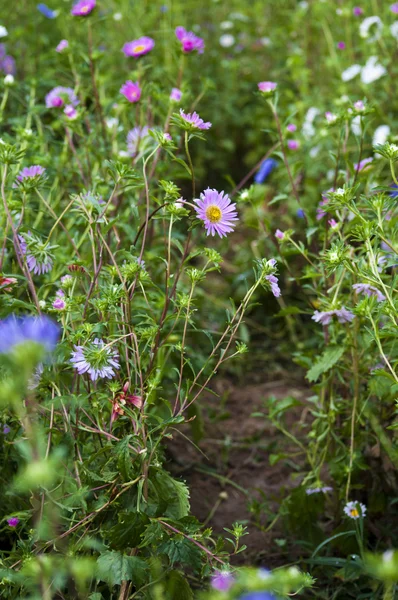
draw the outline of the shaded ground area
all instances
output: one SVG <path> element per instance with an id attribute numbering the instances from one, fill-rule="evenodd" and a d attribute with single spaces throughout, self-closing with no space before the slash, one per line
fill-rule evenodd
<path id="1" fill-rule="evenodd" d="M 183 478 L 190 487 L 192 512 L 201 521 L 211 526 L 216 533 L 225 533 L 224 528 L 237 521 L 244 522 L 250 534 L 242 539 L 248 548 L 234 558 L 234 563 L 257 564 L 261 563 L 270 567 L 276 566 L 285 557 L 283 540 L 278 539 L 282 532 L 278 523 L 266 532 L 287 490 L 299 482 L 291 477 L 299 468 L 288 460 L 281 460 L 271 466 L 270 457 L 276 450 L 289 449 L 289 445 L 284 435 L 275 429 L 268 419 L 256 416 L 252 413 L 264 412 L 264 399 L 272 395 L 278 398 L 293 397 L 304 402 L 309 391 L 299 385 L 286 385 L 288 378 L 284 376 L 283 380 L 251 385 L 240 388 L 225 379 L 218 379 L 213 388 L 217 395 L 209 395 L 201 399 L 201 405 L 205 436 L 199 442 L 197 447 L 191 442 L 193 435 L 188 425 L 181 434 L 175 433 L 173 441 L 169 443 L 168 452 L 172 460 L 168 467 L 174 475 Z M 295 429 L 295 423 L 305 418 L 306 409 L 300 406 L 290 412 L 286 426 Z"/>

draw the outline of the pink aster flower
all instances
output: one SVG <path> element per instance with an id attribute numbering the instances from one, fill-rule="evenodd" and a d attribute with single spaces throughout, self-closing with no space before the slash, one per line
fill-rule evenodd
<path id="1" fill-rule="evenodd" d="M 69 47 L 69 43 L 66 39 L 62 39 L 56 47 L 56 51 L 60 53 L 62 52 Z"/>
<path id="2" fill-rule="evenodd" d="M 346 47 L 346 45 L 344 41 L 339 41 L 337 44 L 337 48 L 341 50 L 345 49 Z"/>
<path id="3" fill-rule="evenodd" d="M 204 122 L 199 116 L 196 112 L 192 113 L 185 113 L 181 108 L 180 110 L 180 116 L 188 123 L 194 128 L 202 130 L 206 130 L 211 128 L 210 127 L 212 126 L 211 122 Z"/>
<path id="4" fill-rule="evenodd" d="M 338 226 L 338 222 L 335 221 L 335 219 L 330 219 L 329 221 L 328 219 L 328 223 L 332 229 L 336 229 Z"/>
<path id="5" fill-rule="evenodd" d="M 129 80 L 121 86 L 120 93 L 124 95 L 127 100 L 132 103 L 135 103 L 139 101 L 141 96 L 141 89 L 138 83 L 135 83 Z"/>
<path id="6" fill-rule="evenodd" d="M 61 107 L 65 104 L 75 106 L 79 105 L 79 101 L 75 93 L 72 88 L 67 87 L 57 86 L 46 95 L 45 100 L 47 108 Z"/>
<path id="7" fill-rule="evenodd" d="M 74 346 L 75 350 L 71 355 L 70 361 L 80 375 L 88 373 L 92 381 L 95 381 L 99 378 L 105 378 L 112 379 L 115 375 L 115 369 L 120 369 L 119 359 L 117 351 L 106 345 L 102 339 L 95 338 L 94 341 L 86 346 Z"/>
<path id="8" fill-rule="evenodd" d="M 258 87 L 259 91 L 266 93 L 268 93 L 272 92 L 276 90 L 277 84 L 276 82 L 267 81 L 263 81 L 258 83 Z"/>
<path id="9" fill-rule="evenodd" d="M 351 322 L 355 317 L 355 315 L 344 307 L 340 308 L 342 309 L 337 309 L 329 311 L 315 311 L 312 317 L 314 321 L 323 325 L 329 324 L 332 320 L 333 316 L 336 316 L 339 322 L 342 323 Z"/>
<path id="10" fill-rule="evenodd" d="M 275 232 L 275 237 L 280 240 L 284 239 L 284 237 L 285 233 L 278 229 Z"/>
<path id="11" fill-rule="evenodd" d="M 378 302 L 383 302 L 386 298 L 377 288 L 371 285 L 362 283 L 357 283 L 359 284 L 355 284 L 351 287 L 358 293 L 362 293 L 367 296 L 370 297 L 374 296 L 376 297 Z"/>
<path id="12" fill-rule="evenodd" d="M 227 592 L 232 586 L 234 584 L 235 578 L 229 571 L 216 571 L 212 576 L 210 582 L 211 587 L 215 590 L 223 592 Z"/>
<path id="13" fill-rule="evenodd" d="M 299 141 L 295 140 L 288 140 L 287 145 L 290 150 L 298 150 L 300 146 L 300 145 Z"/>
<path id="14" fill-rule="evenodd" d="M 122 50 L 126 57 L 135 57 L 137 58 L 146 54 L 150 52 L 154 48 L 155 44 L 154 40 L 148 36 L 144 36 L 137 39 L 127 43 L 123 46 Z"/>
<path id="15" fill-rule="evenodd" d="M 394 14 L 398 14 L 398 3 L 395 3 L 390 6 L 391 13 L 392 11 Z"/>
<path id="16" fill-rule="evenodd" d="M 29 179 L 43 175 L 46 169 L 39 165 L 34 165 L 32 166 L 23 168 L 17 176 L 16 179 L 19 183 L 26 179 Z"/>
<path id="17" fill-rule="evenodd" d="M 195 208 L 198 218 L 204 222 L 205 227 L 207 234 L 214 236 L 216 232 L 220 237 L 224 237 L 228 233 L 232 232 L 235 226 L 234 222 L 238 220 L 236 209 L 236 204 L 232 203 L 228 195 L 213 189 L 208 188 L 200 194 L 200 199 L 193 200 L 197 205 Z"/>
<path id="18" fill-rule="evenodd" d="M 204 51 L 204 40 L 196 35 L 192 32 L 186 30 L 184 27 L 180 26 L 175 29 L 175 34 L 177 38 L 182 44 L 182 50 L 184 53 L 188 53 L 196 51 L 201 55 Z"/>
<path id="19" fill-rule="evenodd" d="M 77 111 L 74 106 L 70 105 L 67 105 L 64 109 L 64 113 L 68 119 L 73 120 L 77 118 Z"/>
<path id="20" fill-rule="evenodd" d="M 12 518 L 7 519 L 7 522 L 10 527 L 15 527 L 19 524 L 20 520 L 16 517 L 12 517 Z"/>
<path id="21" fill-rule="evenodd" d="M 353 9 L 353 15 L 356 16 L 361 16 L 363 13 L 364 12 L 362 8 L 358 6 L 355 6 Z"/>
<path id="22" fill-rule="evenodd" d="M 287 126 L 287 130 L 292 133 L 293 133 L 297 130 L 297 126 L 294 124 L 288 124 Z"/>
<path id="23" fill-rule="evenodd" d="M 179 102 L 180 101 L 182 97 L 182 93 L 180 89 L 173 87 L 170 96 L 170 100 L 177 102 Z"/>
<path id="24" fill-rule="evenodd" d="M 54 301 L 52 305 L 53 308 L 57 310 L 64 310 L 66 307 L 66 303 L 63 297 L 58 296 Z"/>
<path id="25" fill-rule="evenodd" d="M 74 16 L 86 16 L 90 14 L 92 12 L 96 5 L 96 0 L 80 0 L 73 6 L 71 10 L 71 14 Z"/>

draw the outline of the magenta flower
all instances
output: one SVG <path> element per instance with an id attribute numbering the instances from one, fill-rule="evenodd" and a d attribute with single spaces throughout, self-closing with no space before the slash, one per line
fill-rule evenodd
<path id="1" fill-rule="evenodd" d="M 12 517 L 12 518 L 7 519 L 7 522 L 10 527 L 15 527 L 19 524 L 20 520 L 16 517 Z"/>
<path id="2" fill-rule="evenodd" d="M 329 221 L 328 219 L 328 223 L 332 229 L 334 229 L 338 227 L 338 222 L 335 221 L 335 219 L 330 219 Z"/>
<path id="3" fill-rule="evenodd" d="M 96 5 L 96 0 L 80 0 L 73 6 L 71 10 L 71 14 L 74 16 L 86 16 L 90 14 L 92 12 Z"/>
<path id="4" fill-rule="evenodd" d="M 332 320 L 333 316 L 336 316 L 339 322 L 342 323 L 351 322 L 355 317 L 355 315 L 344 307 L 340 308 L 342 309 L 337 309 L 329 311 L 315 311 L 313 316 L 311 317 L 314 321 L 323 325 L 329 324 Z"/>
<path id="5" fill-rule="evenodd" d="M 344 50 L 346 47 L 346 45 L 344 41 L 339 41 L 337 44 L 337 48 L 341 50 Z"/>
<path id="6" fill-rule="evenodd" d="M 292 133 L 293 133 L 297 130 L 297 126 L 294 124 L 288 124 L 287 126 L 287 130 Z"/>
<path id="7" fill-rule="evenodd" d="M 228 195 L 213 189 L 208 188 L 200 194 L 200 198 L 193 201 L 198 204 L 195 208 L 198 218 L 204 222 L 207 235 L 214 236 L 216 232 L 220 237 L 224 237 L 228 233 L 232 232 L 235 226 L 234 221 L 238 221 L 236 209 L 236 204 L 232 203 Z"/>
<path id="8" fill-rule="evenodd" d="M 180 101 L 182 97 L 182 93 L 180 89 L 173 87 L 170 96 L 170 100 L 177 102 L 179 102 Z"/>
<path id="9" fill-rule="evenodd" d="M 23 168 L 17 176 L 16 179 L 19 183 L 26 179 L 29 179 L 43 175 L 45 172 L 45 168 L 39 165 L 34 165 L 32 166 Z"/>
<path id="10" fill-rule="evenodd" d="M 151 37 L 144 36 L 137 39 L 127 43 L 123 46 L 122 50 L 126 57 L 135 57 L 137 58 L 146 54 L 150 52 L 154 48 L 155 44 L 154 40 Z"/>
<path id="11" fill-rule="evenodd" d="M 52 305 L 53 308 L 57 310 L 64 310 L 66 307 L 66 303 L 64 299 L 62 297 L 58 296 L 54 301 Z"/>
<path id="12" fill-rule="evenodd" d="M 219 591 L 223 592 L 227 592 L 232 586 L 234 584 L 235 578 L 229 571 L 216 571 L 211 578 L 210 584 L 213 589 Z"/>
<path id="13" fill-rule="evenodd" d="M 362 8 L 358 6 L 357 6 L 353 8 L 353 12 L 354 16 L 361 16 L 363 13 L 364 12 Z"/>
<path id="14" fill-rule="evenodd" d="M 194 32 L 187 31 L 184 27 L 180 26 L 175 29 L 175 34 L 177 38 L 182 44 L 182 50 L 184 53 L 188 53 L 196 51 L 201 55 L 204 51 L 204 40 L 193 33 Z"/>
<path id="15" fill-rule="evenodd" d="M 194 128 L 202 130 L 206 130 L 211 128 L 210 127 L 212 126 L 211 122 L 204 122 L 199 116 L 196 112 L 192 113 L 185 113 L 181 108 L 180 110 L 180 116 L 189 124 Z"/>
<path id="16" fill-rule="evenodd" d="M 267 81 L 263 81 L 258 83 L 258 87 L 259 91 L 266 93 L 269 93 L 275 91 L 277 84 L 276 82 Z"/>
<path id="17" fill-rule="evenodd" d="M 398 3 L 395 3 L 390 6 L 390 10 L 395 14 L 398 14 Z"/>
<path id="18" fill-rule="evenodd" d="M 367 296 L 370 297 L 374 296 L 377 298 L 377 302 L 381 302 L 385 300 L 386 298 L 377 288 L 373 286 L 368 284 L 358 283 L 359 284 L 355 284 L 351 287 L 358 293 L 362 293 Z"/>
<path id="19" fill-rule="evenodd" d="M 149 134 L 149 129 L 147 126 L 141 127 L 137 126 L 128 132 L 127 137 L 127 146 L 129 155 L 132 156 L 136 155 L 139 149 L 143 147 L 142 141 L 147 138 L 148 138 Z"/>
<path id="20" fill-rule="evenodd" d="M 76 119 L 78 114 L 76 109 L 71 105 L 67 105 L 64 109 L 64 113 L 68 119 L 72 120 Z"/>
<path id="21" fill-rule="evenodd" d="M 285 235 L 281 230 L 277 229 L 275 232 L 275 237 L 280 240 L 283 240 Z"/>
<path id="22" fill-rule="evenodd" d="M 299 141 L 295 140 L 288 140 L 287 145 L 290 150 L 298 150 L 300 146 L 300 145 Z"/>
<path id="23" fill-rule="evenodd" d="M 99 378 L 105 378 L 112 379 L 115 375 L 115 370 L 120 368 L 118 353 L 110 347 L 106 347 L 102 339 L 95 338 L 93 342 L 86 346 L 74 346 L 76 351 L 72 352 L 70 360 L 74 367 L 80 375 L 88 373 L 92 381 L 95 381 Z"/>
<path id="24" fill-rule="evenodd" d="M 69 43 L 68 40 L 64 39 L 59 42 L 59 43 L 56 47 L 56 51 L 60 53 L 62 52 L 69 47 Z"/>
<path id="25" fill-rule="evenodd" d="M 129 80 L 121 86 L 120 93 L 124 95 L 127 100 L 132 103 L 135 103 L 139 101 L 141 96 L 141 89 L 138 83 L 135 83 Z"/>
<path id="26" fill-rule="evenodd" d="M 75 93 L 72 88 L 67 87 L 57 86 L 48 93 L 45 98 L 46 106 L 47 108 L 60 107 L 64 106 L 65 104 L 75 106 L 79 105 L 79 101 Z"/>

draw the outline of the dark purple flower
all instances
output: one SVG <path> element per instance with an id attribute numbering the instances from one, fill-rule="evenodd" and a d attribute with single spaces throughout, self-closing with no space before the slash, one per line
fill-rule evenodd
<path id="1" fill-rule="evenodd" d="M 204 50 L 204 43 L 203 39 L 197 36 L 191 31 L 187 31 L 184 27 L 180 26 L 175 29 L 175 34 L 177 38 L 182 44 L 182 49 L 184 53 L 188 53 L 196 51 L 200 54 L 202 54 Z"/>
<path id="2" fill-rule="evenodd" d="M 47 317 L 44 316 L 36 317 L 31 316 L 19 317 L 12 315 L 0 322 L 0 353 L 6 353 L 11 351 L 18 344 L 23 344 L 27 342 L 35 342 L 42 345 L 48 351 L 54 350 L 59 337 L 59 326 Z"/>
<path id="3" fill-rule="evenodd" d="M 271 158 L 268 158 L 263 161 L 261 165 L 254 178 L 255 183 L 260 184 L 266 180 L 273 170 L 277 165 L 277 161 Z"/>
<path id="4" fill-rule="evenodd" d="M 71 14 L 74 16 L 86 16 L 90 14 L 92 12 L 96 5 L 96 0 L 80 0 L 73 6 L 71 10 Z"/>
<path id="5" fill-rule="evenodd" d="M 14 517 L 7 519 L 7 522 L 10 527 L 16 527 L 20 521 L 18 518 Z"/>
<path id="6" fill-rule="evenodd" d="M 233 574 L 228 571 L 217 571 L 212 575 L 210 584 L 212 588 L 218 591 L 225 592 L 229 590 L 232 586 L 235 580 Z"/>
<path id="7" fill-rule="evenodd" d="M 49 19 L 53 19 L 57 17 L 57 13 L 51 9 L 46 5 L 43 3 L 39 3 L 37 6 L 38 11 L 44 16 Z"/>

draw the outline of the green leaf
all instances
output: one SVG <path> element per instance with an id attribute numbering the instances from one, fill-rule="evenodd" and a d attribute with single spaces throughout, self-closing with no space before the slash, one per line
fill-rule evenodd
<path id="1" fill-rule="evenodd" d="M 110 529 L 107 536 L 113 548 L 118 549 L 122 549 L 128 547 L 136 547 L 140 544 L 142 535 L 149 521 L 148 517 L 143 513 L 139 513 L 128 511 L 122 511 L 118 513 L 118 518 L 119 522 Z"/>
<path id="2" fill-rule="evenodd" d="M 117 457 L 117 464 L 120 471 L 125 481 L 129 481 L 131 472 L 132 461 L 129 448 L 129 444 L 132 437 L 132 435 L 128 435 L 121 441 L 116 445 L 114 450 Z"/>
<path id="3" fill-rule="evenodd" d="M 190 507 L 189 498 L 189 489 L 183 482 L 175 481 L 167 472 L 158 470 L 152 469 L 150 471 L 149 484 L 151 500 L 156 501 L 158 506 L 157 511 L 163 517 L 170 518 L 178 520 L 188 515 Z"/>
<path id="4" fill-rule="evenodd" d="M 108 551 L 99 556 L 97 563 L 96 574 L 97 578 L 107 583 L 111 586 L 118 585 L 123 581 L 132 581 L 136 586 L 140 587 L 145 582 L 148 569 L 147 563 L 143 560 L 134 556 L 129 556 L 116 551 Z"/>
<path id="5" fill-rule="evenodd" d="M 331 346 L 325 350 L 325 351 L 315 365 L 313 365 L 306 375 L 307 379 L 311 382 L 316 382 L 320 375 L 328 371 L 337 363 L 344 353 L 346 347 L 342 346 Z"/>
<path id="6" fill-rule="evenodd" d="M 178 600 L 192 600 L 194 596 L 192 591 L 188 582 L 183 575 L 183 574 L 178 571 L 174 570 L 170 572 L 167 582 L 166 589 L 166 596 L 167 600 L 176 600 L 178 597 Z"/>
<path id="7" fill-rule="evenodd" d="M 170 538 L 159 546 L 159 552 L 167 555 L 172 565 L 176 563 L 180 563 L 188 565 L 196 570 L 200 569 L 201 559 L 201 550 L 192 542 L 181 536 L 176 536 Z"/>

